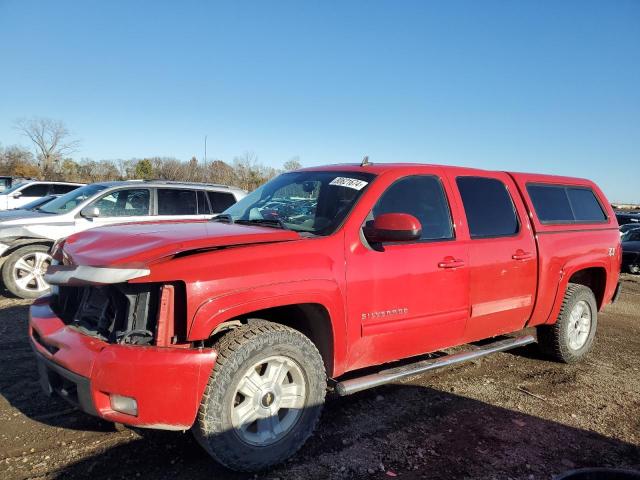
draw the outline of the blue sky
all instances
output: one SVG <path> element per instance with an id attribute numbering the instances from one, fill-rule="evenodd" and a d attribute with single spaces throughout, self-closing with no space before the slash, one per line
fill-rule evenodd
<path id="1" fill-rule="evenodd" d="M 82 143 L 76 158 L 110 159 L 150 156 L 203 157 L 203 136 L 208 134 L 208 156 L 228 161 L 248 150 L 256 153 L 262 163 L 277 166 L 297 155 L 304 165 L 358 161 L 367 153 L 374 162 L 407 161 L 453 164 L 486 168 L 586 176 L 598 182 L 612 201 L 640 201 L 640 1 L 375 1 L 275 2 L 51 1 L 0 0 L 0 144 L 28 144 L 11 126 L 17 117 L 44 116 L 63 120 Z"/>

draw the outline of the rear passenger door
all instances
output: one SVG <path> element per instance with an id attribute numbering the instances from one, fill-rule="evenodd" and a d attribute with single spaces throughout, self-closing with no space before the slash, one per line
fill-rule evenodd
<path id="1" fill-rule="evenodd" d="M 465 334 L 466 342 L 520 330 L 530 317 L 535 299 L 537 276 L 536 245 L 524 205 L 514 183 L 508 175 L 500 172 L 490 173 L 483 172 L 482 176 L 459 175 L 449 179 L 457 187 L 465 214 L 469 237 L 470 299 L 471 306 L 470 315 Z"/>

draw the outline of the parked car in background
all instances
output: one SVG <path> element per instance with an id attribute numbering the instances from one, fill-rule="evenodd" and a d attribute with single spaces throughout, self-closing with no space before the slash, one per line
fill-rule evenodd
<path id="1" fill-rule="evenodd" d="M 640 224 L 640 214 L 636 212 L 619 212 L 618 210 L 615 214 L 617 221 L 620 226 L 631 223 Z"/>
<path id="2" fill-rule="evenodd" d="M 212 221 L 123 225 L 83 231 L 57 243 L 46 279 L 56 286 L 52 295 L 38 299 L 31 307 L 29 333 L 38 361 L 42 384 L 48 393 L 57 392 L 89 413 L 113 422 L 158 429 L 190 430 L 209 455 L 231 469 L 253 472 L 284 461 L 301 447 L 317 425 L 330 378 L 336 394 L 346 395 L 428 371 L 536 341 L 527 332 L 504 338 L 492 338 L 536 326 L 539 345 L 548 356 L 565 363 L 580 362 L 590 351 L 597 331 L 598 311 L 613 300 L 617 291 L 621 254 L 617 222 L 606 198 L 594 183 L 583 179 L 430 165 L 364 164 L 320 167 L 284 173 L 246 196 Z M 394 367 L 377 365 L 486 339 L 483 345 L 425 361 L 424 356 Z"/>
<path id="3" fill-rule="evenodd" d="M 1 268 L 2 279 L 7 290 L 21 298 L 34 298 L 48 291 L 49 287 L 43 277 L 51 260 L 49 250 L 55 241 L 77 232 L 95 227 L 119 223 L 154 221 L 168 219 L 204 219 L 224 210 L 246 195 L 243 190 L 222 185 L 195 184 L 172 182 L 121 181 L 90 184 L 74 190 L 31 211 L 18 211 L 12 219 L 0 219 L 0 260 L 4 260 Z"/>
<path id="4" fill-rule="evenodd" d="M 622 247 L 622 269 L 634 274 L 640 274 L 640 226 L 637 228 L 631 229 L 625 232 L 621 237 Z"/>
<path id="5" fill-rule="evenodd" d="M 0 194 L 15 185 L 19 183 L 24 182 L 30 180 L 34 180 L 33 178 L 29 178 L 13 176 L 0 176 Z"/>
<path id="6" fill-rule="evenodd" d="M 9 219 L 22 217 L 26 211 L 33 211 L 59 197 L 58 195 L 46 195 L 48 196 L 41 197 L 20 207 L 15 208 L 7 210 L 0 211 L 0 221 Z"/>
<path id="7" fill-rule="evenodd" d="M 15 184 L 0 194 L 0 210 L 6 210 L 20 207 L 37 199 L 49 195 L 62 195 L 76 189 L 84 184 L 79 183 L 63 182 L 35 181 L 30 180 Z"/>
<path id="8" fill-rule="evenodd" d="M 640 228 L 640 223 L 629 223 L 622 225 L 619 227 L 620 235 L 622 236 L 628 231 Z"/>

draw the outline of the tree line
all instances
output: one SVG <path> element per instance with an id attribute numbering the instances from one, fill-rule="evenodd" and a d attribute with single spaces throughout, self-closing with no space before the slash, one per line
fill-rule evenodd
<path id="1" fill-rule="evenodd" d="M 195 156 L 186 162 L 173 157 L 155 157 L 109 160 L 94 160 L 87 158 L 76 160 L 71 156 L 78 149 L 78 142 L 71 139 L 70 133 L 62 121 L 40 118 L 28 119 L 15 122 L 15 128 L 23 134 L 31 143 L 31 149 L 16 145 L 4 147 L 0 144 L 0 175 L 39 179 L 70 181 L 86 183 L 117 180 L 147 179 L 216 183 L 235 186 L 251 191 L 283 171 L 293 170 L 301 167 L 299 159 L 295 157 L 285 162 L 280 170 L 260 163 L 257 156 L 250 151 L 236 157 L 229 163 L 221 160 L 199 161 Z"/>

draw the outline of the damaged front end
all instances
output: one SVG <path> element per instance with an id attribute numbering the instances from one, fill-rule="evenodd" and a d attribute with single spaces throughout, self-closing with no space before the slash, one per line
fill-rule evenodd
<path id="1" fill-rule="evenodd" d="M 66 324 L 75 328 L 86 334 L 96 337 L 108 343 L 152 345 L 157 327 L 157 312 L 161 286 L 156 284 L 122 284 L 99 286 L 59 286 L 52 302 L 52 309 Z"/>
<path id="2" fill-rule="evenodd" d="M 57 393 L 86 412 L 108 420 L 143 427 L 169 429 L 188 429 L 193 423 L 202 394 L 216 357 L 215 351 L 186 343 L 186 323 L 185 290 L 183 282 L 163 283 L 128 283 L 132 279 L 148 275 L 148 270 L 53 265 L 46 277 L 53 284 L 52 295 L 36 300 L 30 310 L 29 334 L 38 359 L 41 382 L 47 393 Z"/>

